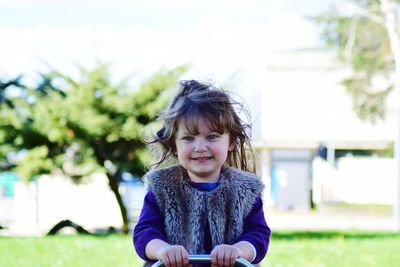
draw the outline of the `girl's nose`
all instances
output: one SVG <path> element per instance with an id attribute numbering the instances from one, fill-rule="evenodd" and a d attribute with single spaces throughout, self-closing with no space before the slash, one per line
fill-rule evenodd
<path id="1" fill-rule="evenodd" d="M 204 140 L 200 140 L 200 139 L 196 141 L 195 144 L 194 150 L 197 152 L 199 152 L 206 151 L 207 149 L 207 145 L 205 141 Z"/>

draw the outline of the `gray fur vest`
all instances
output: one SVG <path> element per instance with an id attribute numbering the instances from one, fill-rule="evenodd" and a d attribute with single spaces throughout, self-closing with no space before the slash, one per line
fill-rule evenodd
<path id="1" fill-rule="evenodd" d="M 257 197 L 261 194 L 264 187 L 259 177 L 254 174 L 246 172 L 230 167 L 223 167 L 221 173 L 219 184 L 217 188 L 209 192 L 200 191 L 192 187 L 186 170 L 180 166 L 173 166 L 168 168 L 153 170 L 146 174 L 144 178 L 149 187 L 149 190 L 153 192 L 160 208 L 161 213 L 164 219 L 165 232 L 170 243 L 182 245 L 187 249 L 189 254 L 204 254 L 204 230 L 207 219 L 209 224 L 212 242 L 212 247 L 221 244 L 231 244 L 235 243 L 242 233 L 244 220 L 251 211 Z"/>

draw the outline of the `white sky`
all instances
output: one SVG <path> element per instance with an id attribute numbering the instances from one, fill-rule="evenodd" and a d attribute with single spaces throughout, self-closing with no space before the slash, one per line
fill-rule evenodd
<path id="1" fill-rule="evenodd" d="M 317 27 L 303 17 L 315 14 L 330 7 L 326 1 L 310 0 L 306 1 L 300 0 L 295 1 L 285 0 L 278 1 L 264 0 L 206 0 L 196 1 L 173 0 L 169 1 L 157 0 L 82 1 L 44 0 L 29 1 L 25 0 L 0 0 L 0 76 L 12 77 L 21 73 L 33 80 L 37 72 L 49 70 L 46 64 L 73 74 L 78 64 L 88 68 L 98 60 L 112 63 L 112 71 L 116 77 L 122 77 L 134 73 L 138 77 L 145 77 L 163 67 L 172 67 L 187 63 L 192 66 L 191 74 L 194 78 L 205 79 L 212 78 L 223 84 L 236 74 L 235 82 L 252 79 L 256 80 L 263 74 L 269 53 L 279 50 L 319 46 Z"/>

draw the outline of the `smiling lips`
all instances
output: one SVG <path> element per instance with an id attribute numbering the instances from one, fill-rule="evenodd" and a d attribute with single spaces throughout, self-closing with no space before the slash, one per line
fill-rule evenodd
<path id="1" fill-rule="evenodd" d="M 198 161 L 196 162 L 202 163 L 207 161 L 211 159 L 213 157 L 197 157 L 195 158 L 191 158 L 191 160 Z"/>

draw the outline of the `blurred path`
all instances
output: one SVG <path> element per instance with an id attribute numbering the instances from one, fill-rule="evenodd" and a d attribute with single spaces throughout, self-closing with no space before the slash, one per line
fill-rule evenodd
<path id="1" fill-rule="evenodd" d="M 265 212 L 268 223 L 271 229 L 280 230 L 360 230 L 383 231 L 392 231 L 392 218 L 390 213 L 386 212 L 371 212 L 360 210 L 324 210 L 324 209 L 317 211 L 290 211 L 268 210 L 268 208 Z"/>
<path id="2" fill-rule="evenodd" d="M 317 211 L 303 211 L 275 210 L 270 208 L 266 208 L 265 213 L 267 221 L 272 230 L 297 230 L 301 231 L 336 230 L 350 230 L 373 231 L 392 231 L 392 218 L 390 210 L 380 211 L 369 211 L 353 209 L 321 209 Z M 29 225 L 9 224 L 7 228 L 0 230 L 0 236 L 44 236 L 50 229 L 44 229 L 37 225 Z M 67 230 L 63 233 L 75 233 L 73 229 Z M 95 231 L 88 226 L 87 229 L 90 231 Z"/>

